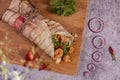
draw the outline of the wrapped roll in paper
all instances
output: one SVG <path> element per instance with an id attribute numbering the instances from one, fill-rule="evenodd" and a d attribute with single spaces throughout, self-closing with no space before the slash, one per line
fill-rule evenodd
<path id="1" fill-rule="evenodd" d="M 22 32 L 24 36 L 25 36 L 32 41 L 39 47 L 48 54 L 52 57 L 54 57 L 54 49 L 53 44 L 51 38 L 51 34 L 47 25 L 44 21 L 39 21 L 39 23 L 37 23 L 37 24 L 31 21 L 29 21 L 25 24 L 24 29 Z M 22 26 L 27 20 L 28 19 L 14 12 L 12 12 L 8 10 L 7 10 L 4 15 L 3 14 L 2 20 L 8 23 L 12 22 L 10 25 L 12 24 L 12 27 L 17 31 L 21 30 L 23 26 Z M 14 16 L 11 16 L 12 15 Z"/>
<path id="2" fill-rule="evenodd" d="M 12 1 L 8 9 L 19 13 L 23 15 L 28 16 L 32 13 L 34 12 L 34 8 L 30 3 L 28 0 L 12 0 Z"/>
<path id="3" fill-rule="evenodd" d="M 40 48 L 50 56 L 53 58 L 62 58 L 64 54 L 65 55 L 70 53 L 72 53 L 68 51 L 71 50 L 72 43 L 74 38 L 60 23 L 53 21 L 49 19 L 44 18 L 42 15 L 35 12 L 36 9 L 28 2 L 30 1 L 24 0 L 12 0 L 12 1 L 9 7 L 3 15 L 2 18 L 2 20 L 11 25 L 15 30 L 20 32 L 26 37 L 30 40 L 32 41 Z"/>
<path id="4" fill-rule="evenodd" d="M 40 19 L 44 21 L 48 26 L 51 32 L 51 34 L 58 34 L 67 36 L 71 38 L 71 40 L 73 40 L 73 36 L 66 30 L 64 28 L 61 24 L 52 20 L 45 18 L 40 14 L 38 14 L 33 20 L 36 22 L 38 22 Z M 24 14 L 24 15 L 28 15 L 27 14 L 32 12 L 33 10 L 34 12 L 34 8 L 31 4 L 30 6 L 30 2 L 28 2 L 28 0 L 23 1 L 25 0 L 21 1 L 23 0 L 13 0 L 9 8 L 10 9 L 12 9 L 14 11 L 20 11 L 21 14 L 25 13 Z M 25 5 L 21 7 L 20 6 L 20 5 Z M 18 7 L 15 7 L 16 6 Z"/>

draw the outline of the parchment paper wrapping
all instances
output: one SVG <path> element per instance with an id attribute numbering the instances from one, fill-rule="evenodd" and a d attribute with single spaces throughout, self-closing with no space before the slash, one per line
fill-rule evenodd
<path id="1" fill-rule="evenodd" d="M 27 0 L 12 0 L 12 3 L 11 1 L 10 5 L 4 14 L 3 13 L 2 20 L 12 26 L 15 30 L 20 32 L 26 37 L 32 41 L 39 47 L 49 55 L 49 56 L 54 57 L 54 47 L 52 42 L 51 35 L 58 34 L 67 36 L 69 40 L 69 42 L 72 42 L 73 40 L 73 36 L 66 30 L 64 28 L 61 24 L 52 20 L 44 18 L 41 14 L 38 13 L 40 12 L 36 12 L 37 9 Z"/>

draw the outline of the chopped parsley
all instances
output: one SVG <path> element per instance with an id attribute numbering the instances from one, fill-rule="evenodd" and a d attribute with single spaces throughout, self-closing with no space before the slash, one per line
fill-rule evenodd
<path id="1" fill-rule="evenodd" d="M 76 0 L 51 0 L 50 3 L 51 8 L 51 12 L 57 14 L 58 15 L 65 16 L 69 16 L 73 14 L 74 12 L 75 14 L 76 8 Z"/>

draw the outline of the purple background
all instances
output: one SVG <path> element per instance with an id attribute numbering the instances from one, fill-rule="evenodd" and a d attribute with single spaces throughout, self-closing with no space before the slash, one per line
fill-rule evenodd
<path id="1" fill-rule="evenodd" d="M 11 65 L 7 66 L 10 72 L 11 71 L 16 70 L 20 72 L 20 73 L 23 72 L 23 75 L 27 78 L 24 80 L 120 80 L 120 0 L 89 0 L 88 10 L 87 15 L 87 19 L 86 24 L 85 33 L 82 46 L 81 55 L 80 63 L 78 73 L 78 75 L 74 76 L 73 76 L 62 74 L 52 72 L 44 71 L 38 71 L 34 69 L 30 69 L 30 73 L 28 74 L 24 74 L 25 68 L 19 66 L 13 65 Z M 98 63 L 92 60 L 91 56 L 92 52 L 96 51 L 96 50 L 91 43 L 92 38 L 97 35 L 102 35 L 106 40 L 106 44 L 104 48 L 98 50 L 101 51 L 103 56 L 102 62 L 98 62 Z M 97 33 L 92 33 L 88 28 L 87 23 L 90 18 L 94 18 L 92 17 L 97 17 L 102 19 L 104 21 L 104 25 L 105 25 L 104 29 L 102 32 L 95 34 Z M 90 76 L 87 78 L 83 76 L 83 72 L 86 71 L 88 71 L 86 67 L 87 65 L 88 64 L 92 62 L 96 65 L 96 70 L 92 72 L 90 72 Z M 111 46 L 114 48 L 116 57 L 117 57 L 117 61 L 112 61 L 110 53 L 108 51 L 108 47 Z M 0 80 L 2 80 L 1 78 Z"/>

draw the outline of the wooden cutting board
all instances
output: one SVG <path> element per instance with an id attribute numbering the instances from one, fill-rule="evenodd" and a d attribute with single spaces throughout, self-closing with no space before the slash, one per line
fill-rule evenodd
<path id="1" fill-rule="evenodd" d="M 85 22 L 86 16 L 87 6 L 88 0 L 77 0 L 77 12 L 71 16 L 67 17 L 63 17 L 52 14 L 49 12 L 49 8 L 48 1 L 46 0 L 32 0 L 36 3 L 34 4 L 39 7 L 40 11 L 41 14 L 47 18 L 49 18 L 56 21 L 60 22 L 68 31 L 74 33 L 76 33 L 80 36 L 77 38 L 75 38 L 75 44 L 74 42 L 75 51 L 72 55 L 71 53 L 72 58 L 72 62 L 68 63 L 62 62 L 60 64 L 56 64 L 49 58 L 50 63 L 47 70 L 52 71 L 53 71 L 66 74 L 75 75 L 77 74 L 78 69 L 78 65 L 80 57 L 80 51 L 83 37 L 84 31 Z M 4 42 L 4 46 L 3 44 L 2 49 L 8 60 L 11 64 L 23 65 L 22 61 L 21 60 L 25 58 L 26 51 L 30 50 L 31 48 L 34 44 L 26 38 L 20 34 L 16 32 L 15 32 L 13 28 L 7 24 L 1 21 L 0 22 L 0 41 L 2 41 Z M 32 68 L 39 68 L 39 63 L 38 65 L 35 61 L 34 63 L 34 67 Z M 43 54 L 44 54 L 44 52 L 40 50 L 40 53 Z"/>

